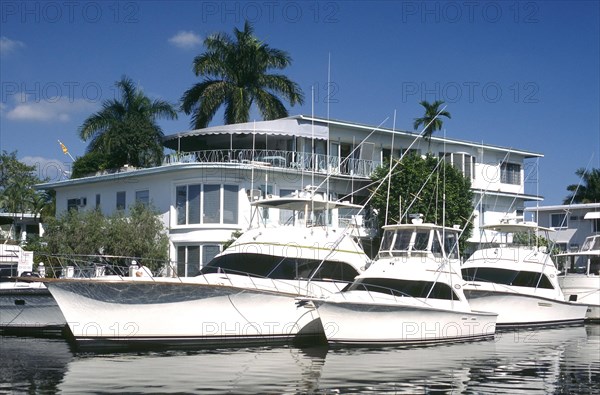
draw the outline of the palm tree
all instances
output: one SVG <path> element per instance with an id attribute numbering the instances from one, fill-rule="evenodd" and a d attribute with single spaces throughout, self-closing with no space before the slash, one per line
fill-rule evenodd
<path id="1" fill-rule="evenodd" d="M 423 100 L 419 103 L 425 108 L 425 113 L 423 117 L 414 119 L 414 129 L 417 130 L 422 125 L 426 127 L 423 136 L 426 141 L 428 141 L 428 148 L 429 150 L 431 136 L 434 132 L 442 129 L 443 122 L 439 117 L 444 116 L 450 119 L 452 115 L 447 111 L 440 111 L 440 106 L 444 104 L 444 101 L 438 100 L 430 104 L 428 101 Z"/>
<path id="2" fill-rule="evenodd" d="M 87 118 L 79 129 L 79 135 L 85 141 L 90 141 L 87 149 L 88 153 L 101 152 L 106 158 L 110 157 L 113 166 L 120 166 L 127 164 L 139 167 L 146 167 L 159 164 L 162 159 L 163 150 L 162 141 L 163 133 L 161 127 L 156 123 L 159 118 L 176 119 L 178 115 L 173 105 L 165 101 L 159 100 L 152 101 L 136 86 L 130 78 L 125 76 L 114 84 L 120 91 L 121 98 L 103 101 L 101 110 Z"/>
<path id="3" fill-rule="evenodd" d="M 581 180 L 581 184 L 574 184 L 567 186 L 567 190 L 572 193 L 564 199 L 564 204 L 579 203 L 595 203 L 600 202 L 600 168 L 594 169 L 587 171 L 583 168 L 579 168 L 575 173 Z"/>
<path id="4" fill-rule="evenodd" d="M 196 128 L 205 128 L 221 106 L 225 105 L 224 120 L 226 124 L 249 122 L 251 105 L 256 104 L 262 116 L 266 120 L 288 116 L 287 110 L 277 95 L 283 96 L 293 107 L 296 103 L 303 104 L 303 94 L 300 87 L 282 74 L 268 74 L 271 69 L 283 69 L 291 64 L 291 58 L 286 52 L 272 48 L 254 36 L 254 28 L 246 20 L 243 31 L 234 28 L 235 40 L 225 33 L 218 33 L 207 37 L 204 41 L 206 52 L 194 58 L 193 69 L 196 76 L 204 76 L 204 80 L 196 84 L 184 93 L 181 100 L 181 108 L 187 115 L 192 114 L 191 127 Z"/>

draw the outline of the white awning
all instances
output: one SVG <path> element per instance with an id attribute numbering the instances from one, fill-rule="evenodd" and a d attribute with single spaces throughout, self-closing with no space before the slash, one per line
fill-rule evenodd
<path id="1" fill-rule="evenodd" d="M 217 126 L 183 132 L 165 136 L 163 140 L 166 141 L 195 136 L 223 134 L 237 135 L 242 134 L 259 134 L 292 136 L 327 140 L 329 136 L 327 124 L 323 123 L 310 121 L 305 119 L 293 118 L 285 118 L 269 121 L 251 122 Z"/>
<path id="2" fill-rule="evenodd" d="M 591 211 L 593 212 L 588 212 L 584 215 L 584 219 L 600 219 L 600 211 Z"/>

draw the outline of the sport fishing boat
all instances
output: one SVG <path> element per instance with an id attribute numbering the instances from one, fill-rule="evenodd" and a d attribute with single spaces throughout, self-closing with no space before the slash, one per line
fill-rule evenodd
<path id="1" fill-rule="evenodd" d="M 298 296 L 322 296 L 338 291 L 369 265 L 370 261 L 353 235 L 354 227 L 338 228 L 326 226 L 321 216 L 329 210 L 360 209 L 355 205 L 296 196 L 298 197 L 264 199 L 253 203 L 259 213 L 276 208 L 288 210 L 291 218 L 287 225 L 262 226 L 247 230 L 228 248 L 218 255 L 194 277 L 153 277 L 148 275 L 114 278 L 114 276 L 94 279 L 47 279 L 47 285 L 65 316 L 72 334 L 79 345 L 119 347 L 143 344 L 148 345 L 170 345 L 197 343 L 203 345 L 266 344 L 297 341 L 323 336 L 323 329 L 314 305 L 295 303 Z"/>
<path id="2" fill-rule="evenodd" d="M 507 221 L 496 225 L 482 226 L 482 245 L 462 264 L 462 274 L 465 281 L 464 290 L 471 306 L 477 309 L 498 313 L 497 327 L 540 326 L 562 324 L 574 324 L 584 322 L 587 306 L 566 301 L 558 281 L 559 273 L 550 255 L 546 246 L 541 245 L 541 237 L 550 240 L 548 234 L 552 229 L 541 227 L 532 222 Z"/>
<path id="3" fill-rule="evenodd" d="M 586 238 L 580 250 L 576 252 L 557 254 L 556 257 L 565 257 L 569 260 L 569 264 L 565 266 L 563 271 L 558 277 L 558 281 L 561 288 L 567 301 L 584 304 L 588 306 L 586 315 L 586 319 L 591 320 L 600 320 L 600 235 L 593 235 Z"/>
<path id="4" fill-rule="evenodd" d="M 329 297 L 312 300 L 318 309 L 328 342 L 332 344 L 391 344 L 428 343 L 489 338 L 494 336 L 497 314 L 472 310 L 463 292 L 458 245 L 459 229 L 440 226 L 413 218 L 413 224 L 384 225 L 381 246 L 377 259 L 344 290 Z"/>

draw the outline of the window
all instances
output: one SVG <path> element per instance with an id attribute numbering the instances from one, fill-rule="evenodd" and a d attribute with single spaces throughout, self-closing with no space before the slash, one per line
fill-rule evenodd
<path id="1" fill-rule="evenodd" d="M 504 162 L 501 165 L 501 183 L 519 185 L 521 184 L 521 166 L 518 164 Z"/>
<path id="2" fill-rule="evenodd" d="M 135 192 L 135 201 L 147 206 L 149 205 L 149 190 L 141 190 Z"/>
<path id="3" fill-rule="evenodd" d="M 550 215 L 550 224 L 551 228 L 558 229 L 566 229 L 568 224 L 567 222 L 567 218 L 565 213 L 556 213 Z"/>
<path id="4" fill-rule="evenodd" d="M 546 275 L 541 273 L 526 271 L 518 271 L 506 269 L 490 268 L 464 268 L 462 272 L 463 279 L 467 281 L 471 281 L 490 282 L 500 284 L 536 288 L 542 288 L 553 289 L 554 287 Z"/>
<path id="5" fill-rule="evenodd" d="M 239 219 L 239 189 L 237 185 L 203 184 L 193 184 L 176 186 L 175 193 L 175 205 L 177 225 L 206 224 L 237 224 Z"/>
<path id="6" fill-rule="evenodd" d="M 220 270 L 230 273 L 248 273 L 257 276 L 275 279 L 288 279 L 290 280 L 304 278 L 339 280 L 351 282 L 358 273 L 352 266 L 344 262 L 330 261 L 322 261 L 319 259 L 313 259 L 277 256 L 261 254 L 247 253 L 234 253 L 218 256 L 202 269 L 203 274 L 216 272 Z"/>
<path id="7" fill-rule="evenodd" d="M 593 233 L 597 233 L 600 232 L 600 219 L 593 219 L 592 222 L 592 231 Z"/>
<path id="8" fill-rule="evenodd" d="M 239 190 L 236 185 L 223 185 L 223 224 L 238 224 L 238 200 Z"/>
<path id="9" fill-rule="evenodd" d="M 181 277 L 190 277 L 199 275 L 202 268 L 209 264 L 218 253 L 220 253 L 220 245 L 214 244 L 205 244 L 203 245 L 181 245 L 177 247 L 177 275 Z"/>
<path id="10" fill-rule="evenodd" d="M 470 179 L 474 179 L 474 175 L 475 157 L 465 153 L 440 153 L 440 157 L 443 157 L 445 162 L 452 165 L 456 168 L 466 177 Z"/>
<path id="11" fill-rule="evenodd" d="M 219 223 L 221 211 L 220 210 L 220 185 L 204 185 L 204 192 L 203 199 L 204 197 L 203 208 L 203 223 Z"/>
<path id="12" fill-rule="evenodd" d="M 101 205 L 101 196 L 100 194 L 96 194 L 95 199 L 95 205 L 96 209 L 100 209 Z"/>
<path id="13" fill-rule="evenodd" d="M 126 193 L 125 191 L 121 191 L 116 193 L 116 209 L 119 210 L 124 210 L 126 206 Z"/>
<path id="14" fill-rule="evenodd" d="M 78 210 L 79 203 L 79 199 L 68 199 L 67 202 L 67 209 L 68 211 L 73 210 Z"/>
<path id="15" fill-rule="evenodd" d="M 190 277 L 198 275 L 200 270 L 200 246 L 196 245 L 194 246 L 179 246 L 177 249 L 177 275 L 181 277 Z"/>
<path id="16" fill-rule="evenodd" d="M 459 300 L 458 296 L 454 293 L 451 287 L 447 284 L 440 282 L 435 282 L 411 280 L 405 280 L 386 278 L 367 278 L 358 280 L 345 289 L 343 291 L 356 290 L 366 290 L 371 292 L 375 292 L 394 295 L 399 297 L 406 296 L 418 298 L 427 298 L 453 300 Z"/>

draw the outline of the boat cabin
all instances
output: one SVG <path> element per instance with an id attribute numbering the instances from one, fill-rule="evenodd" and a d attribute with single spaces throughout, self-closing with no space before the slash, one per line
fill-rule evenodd
<path id="1" fill-rule="evenodd" d="M 449 228 L 426 223 L 414 223 L 412 224 L 402 224 L 383 226 L 384 231 L 378 258 L 382 258 L 402 256 L 406 257 L 415 256 L 426 256 L 431 255 L 436 258 L 459 259 L 459 250 L 458 243 L 460 230 L 455 228 Z"/>

